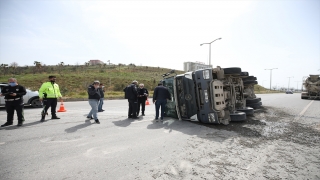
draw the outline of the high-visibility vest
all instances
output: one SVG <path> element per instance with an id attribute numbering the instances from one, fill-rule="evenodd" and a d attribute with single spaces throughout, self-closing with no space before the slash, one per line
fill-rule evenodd
<path id="1" fill-rule="evenodd" d="M 44 94 L 46 94 L 46 98 L 58 98 L 62 97 L 61 93 L 60 92 L 59 85 L 55 83 L 47 82 L 45 82 L 45 84 L 44 82 L 39 90 L 39 96 L 41 99 L 44 98 Z"/>

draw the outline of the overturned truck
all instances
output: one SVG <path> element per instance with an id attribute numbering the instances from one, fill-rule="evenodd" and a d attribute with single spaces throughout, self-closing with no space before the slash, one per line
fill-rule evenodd
<path id="1" fill-rule="evenodd" d="M 196 119 L 202 123 L 225 124 L 229 124 L 230 121 L 244 121 L 248 115 L 252 115 L 255 108 L 259 108 L 261 105 L 261 98 L 257 98 L 254 93 L 253 88 L 254 84 L 257 84 L 256 77 L 250 76 L 248 72 L 242 72 L 240 67 L 222 68 L 218 66 L 215 68 L 203 69 L 172 76 L 168 73 L 164 74 L 163 84 L 167 87 L 173 97 L 173 100 L 167 103 L 166 110 L 166 116 L 168 116 L 180 119 L 187 120 Z M 247 103 L 251 104 L 251 108 L 247 106 Z"/>
<path id="2" fill-rule="evenodd" d="M 303 81 L 303 85 L 305 88 L 305 92 L 304 90 L 301 94 L 301 99 L 320 99 L 320 76 L 318 75 L 309 75 L 309 77 L 306 77 Z"/>

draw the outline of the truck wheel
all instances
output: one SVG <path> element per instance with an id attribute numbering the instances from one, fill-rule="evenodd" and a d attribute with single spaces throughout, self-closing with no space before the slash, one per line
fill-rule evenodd
<path id="1" fill-rule="evenodd" d="M 253 76 L 249 76 L 245 78 L 243 78 L 243 81 L 253 80 L 257 80 L 257 78 Z"/>
<path id="2" fill-rule="evenodd" d="M 248 104 L 246 105 L 255 109 L 257 109 L 261 107 L 262 103 L 261 101 L 257 103 Z"/>
<path id="3" fill-rule="evenodd" d="M 41 101 L 40 103 L 39 98 L 33 98 L 30 103 L 32 107 L 37 108 L 41 108 L 42 106 Z"/>
<path id="4" fill-rule="evenodd" d="M 240 75 L 241 73 L 241 68 L 237 67 L 233 67 L 231 68 L 223 68 L 224 72 L 224 74 L 236 74 Z"/>
<path id="5" fill-rule="evenodd" d="M 246 103 L 248 104 L 257 103 L 261 101 L 261 98 L 255 98 L 253 99 L 246 99 Z"/>
<path id="6" fill-rule="evenodd" d="M 258 84 L 258 82 L 254 80 L 246 80 L 248 81 L 243 81 L 244 86 L 245 85 L 252 84 Z"/>
<path id="7" fill-rule="evenodd" d="M 230 114 L 231 121 L 235 122 L 236 121 L 242 121 L 246 120 L 246 113 L 238 111 L 234 112 L 236 113 Z"/>
<path id="8" fill-rule="evenodd" d="M 238 109 L 236 110 L 239 111 L 246 113 L 246 115 L 253 115 L 254 113 L 254 109 L 250 107 L 244 107 L 246 108 Z"/>
<path id="9" fill-rule="evenodd" d="M 241 71 L 240 76 L 249 76 L 249 73 L 247 72 L 242 72 Z"/>

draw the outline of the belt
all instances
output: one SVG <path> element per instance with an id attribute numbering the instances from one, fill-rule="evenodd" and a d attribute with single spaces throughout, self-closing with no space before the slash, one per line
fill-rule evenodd
<path id="1" fill-rule="evenodd" d="M 13 99 L 5 99 L 5 101 L 10 101 L 19 100 L 21 98 L 17 98 Z"/>

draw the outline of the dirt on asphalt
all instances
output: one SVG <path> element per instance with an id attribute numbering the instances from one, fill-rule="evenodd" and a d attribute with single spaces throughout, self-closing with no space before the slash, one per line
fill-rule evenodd
<path id="1" fill-rule="evenodd" d="M 155 179 L 258 179 L 320 179 L 320 125 L 316 118 L 318 117 L 300 117 L 300 119 L 282 110 L 271 107 L 263 107 L 260 109 L 256 110 L 254 116 L 248 117 L 245 122 L 236 123 L 232 123 L 227 126 L 221 125 L 205 125 L 205 128 L 196 135 L 188 137 L 188 142 L 181 152 L 175 152 L 174 158 L 169 161 L 158 161 L 158 166 L 149 169 L 149 174 Z M 313 119 L 313 123 L 302 123 L 303 118 Z"/>

